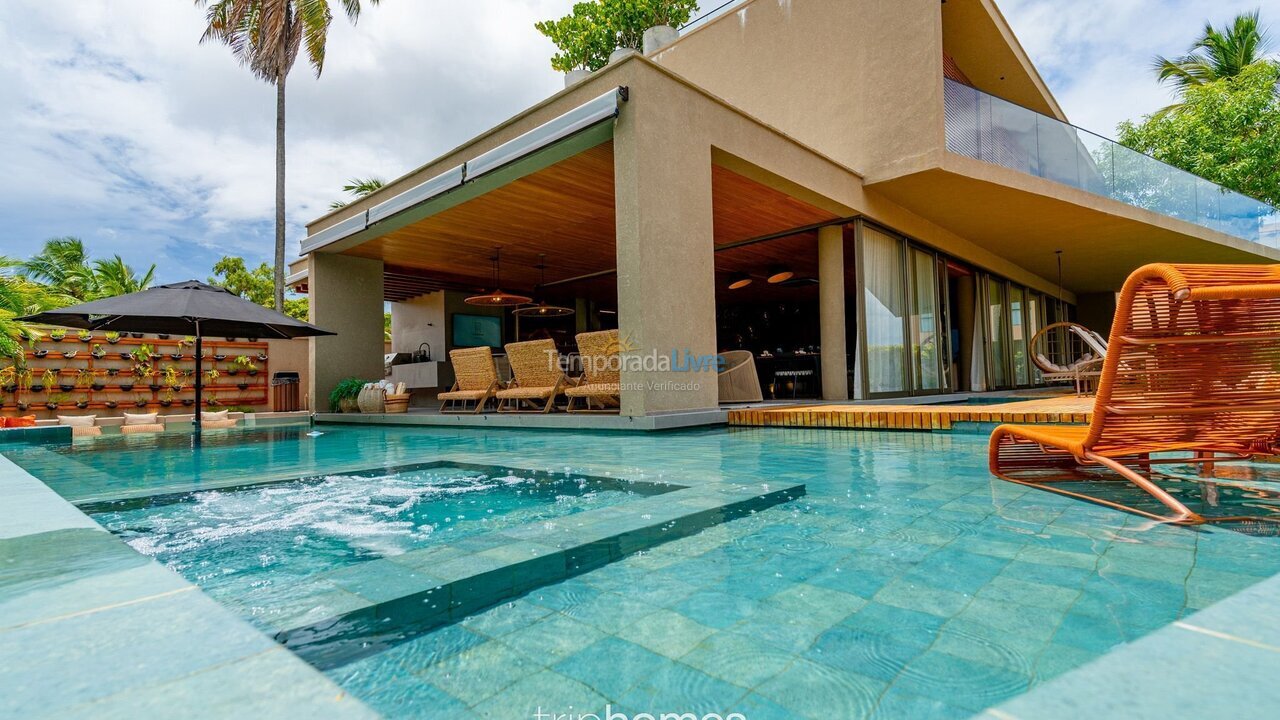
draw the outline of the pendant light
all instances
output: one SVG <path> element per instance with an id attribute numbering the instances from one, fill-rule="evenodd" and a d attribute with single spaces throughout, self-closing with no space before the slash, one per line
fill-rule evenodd
<path id="1" fill-rule="evenodd" d="M 571 308 L 549 304 L 544 296 L 537 304 L 513 310 L 513 315 L 524 317 L 566 317 L 574 314 L 575 310 Z M 545 254 L 540 254 L 538 268 L 541 273 L 541 280 L 535 291 L 535 295 L 545 287 Z"/>
<path id="2" fill-rule="evenodd" d="M 503 292 L 500 288 L 500 254 L 501 248 L 495 248 L 494 254 L 491 259 L 493 266 L 493 285 L 495 289 L 492 292 L 465 298 L 464 302 L 471 305 L 497 307 L 503 307 L 521 305 L 531 302 L 531 297 Z"/>
<path id="3" fill-rule="evenodd" d="M 795 273 L 789 267 L 781 265 L 773 265 L 768 269 L 767 280 L 768 284 L 778 284 L 787 281 L 794 277 Z"/>

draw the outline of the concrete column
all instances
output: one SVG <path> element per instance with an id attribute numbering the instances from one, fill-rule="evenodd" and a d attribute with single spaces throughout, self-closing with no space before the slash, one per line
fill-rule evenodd
<path id="1" fill-rule="evenodd" d="M 845 400 L 849 399 L 847 363 L 845 273 L 843 226 L 829 226 L 818 230 L 819 298 L 822 398 L 826 400 Z"/>
<path id="2" fill-rule="evenodd" d="M 622 415 L 640 416 L 673 411 L 714 408 L 718 405 L 713 236 L 710 147 L 705 138 L 694 137 L 677 97 L 650 96 L 629 103 L 617 122 L 614 136 L 616 232 L 619 332 L 624 347 Z M 670 363 L 669 369 L 658 369 L 653 363 Z"/>
<path id="3" fill-rule="evenodd" d="M 327 396 L 342 378 L 354 376 L 371 381 L 381 380 L 384 374 L 383 285 L 383 261 L 336 254 L 312 253 L 309 257 L 309 275 L 310 321 L 320 328 L 336 332 L 336 336 L 319 337 L 311 339 L 309 395 L 312 409 L 318 412 L 331 411 Z"/>

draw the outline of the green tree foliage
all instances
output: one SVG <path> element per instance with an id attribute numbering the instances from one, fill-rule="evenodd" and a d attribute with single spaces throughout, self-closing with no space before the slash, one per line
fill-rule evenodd
<path id="1" fill-rule="evenodd" d="M 273 269 L 265 262 L 252 269 L 248 268 L 243 258 L 232 256 L 224 256 L 213 267 L 213 276 L 209 278 L 209 283 L 225 288 L 245 299 L 268 308 L 275 306 Z M 285 298 L 284 313 L 296 319 L 307 321 L 309 312 L 309 306 L 307 297 Z"/>
<path id="2" fill-rule="evenodd" d="M 1122 122 L 1117 130 L 1122 144 L 1241 193 L 1280 206 L 1280 95 L 1275 91 L 1280 78 L 1280 66 L 1267 61 L 1244 68 L 1238 75 L 1186 88 L 1183 101 L 1177 112 L 1163 112 L 1144 117 L 1140 122 Z"/>
<path id="3" fill-rule="evenodd" d="M 383 179 L 376 177 L 370 177 L 368 178 L 353 178 L 343 187 L 343 191 L 348 193 L 356 199 L 365 197 L 382 188 L 386 184 Z M 335 210 L 346 206 L 349 202 L 338 200 L 330 203 L 330 209 Z"/>
<path id="4" fill-rule="evenodd" d="M 46 286 L 51 293 L 69 298 L 71 302 L 92 300 L 140 291 L 149 287 L 153 279 L 156 266 L 152 264 L 140 277 L 118 254 L 108 259 L 91 259 L 81 240 L 73 236 L 47 240 L 39 253 L 25 261 L 13 264 L 12 270 L 32 282 Z"/>
<path id="5" fill-rule="evenodd" d="M 1258 11 L 1237 15 L 1230 25 L 1219 29 L 1208 23 L 1187 54 L 1174 59 L 1157 56 L 1153 62 L 1153 67 L 1160 81 L 1172 84 L 1181 92 L 1222 79 L 1237 76 L 1251 66 L 1269 62 L 1266 58 L 1270 45 L 1265 31 L 1261 28 Z"/>
<path id="6" fill-rule="evenodd" d="M 14 271 L 22 269 L 24 263 L 0 256 L 0 354 L 19 360 L 22 356 L 22 344 L 38 338 L 40 334 L 36 329 L 25 323 L 19 322 L 15 318 L 48 310 L 74 303 L 76 299 L 58 292 L 47 285 L 35 281 Z"/>
<path id="7" fill-rule="evenodd" d="M 551 59 L 552 69 L 563 72 L 581 69 L 596 70 L 606 65 L 610 54 L 617 48 L 641 49 L 643 31 L 658 24 L 678 27 L 686 23 L 698 6 L 697 0 L 590 0 L 575 4 L 569 14 L 559 19 L 535 23 L 535 28 L 551 40 L 559 50 Z"/>

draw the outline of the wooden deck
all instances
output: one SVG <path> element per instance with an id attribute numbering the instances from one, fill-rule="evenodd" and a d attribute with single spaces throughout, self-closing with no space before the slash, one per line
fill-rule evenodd
<path id="1" fill-rule="evenodd" d="M 1067 395 L 988 405 L 828 405 L 822 404 L 763 407 L 730 410 L 728 418 L 729 425 L 864 429 L 884 429 L 926 431 L 948 431 L 956 423 L 1084 424 L 1090 422 L 1094 398 Z"/>

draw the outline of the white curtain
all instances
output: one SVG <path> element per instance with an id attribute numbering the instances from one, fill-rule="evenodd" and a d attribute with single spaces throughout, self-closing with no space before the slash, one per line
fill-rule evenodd
<path id="1" fill-rule="evenodd" d="M 904 283 L 903 262 L 903 241 L 870 227 L 864 227 L 862 247 L 863 276 L 865 290 L 863 299 L 866 326 L 863 330 L 866 339 L 868 383 L 870 393 L 902 392 L 906 390 L 904 376 L 906 352 L 905 344 L 906 340 L 903 322 L 907 303 Z"/>
<path id="2" fill-rule="evenodd" d="M 970 387 L 973 392 L 981 392 L 986 390 L 985 351 L 987 344 L 984 319 L 987 312 L 984 284 L 980 277 L 975 279 L 973 323 L 974 323 L 972 341 L 969 348 Z"/>

